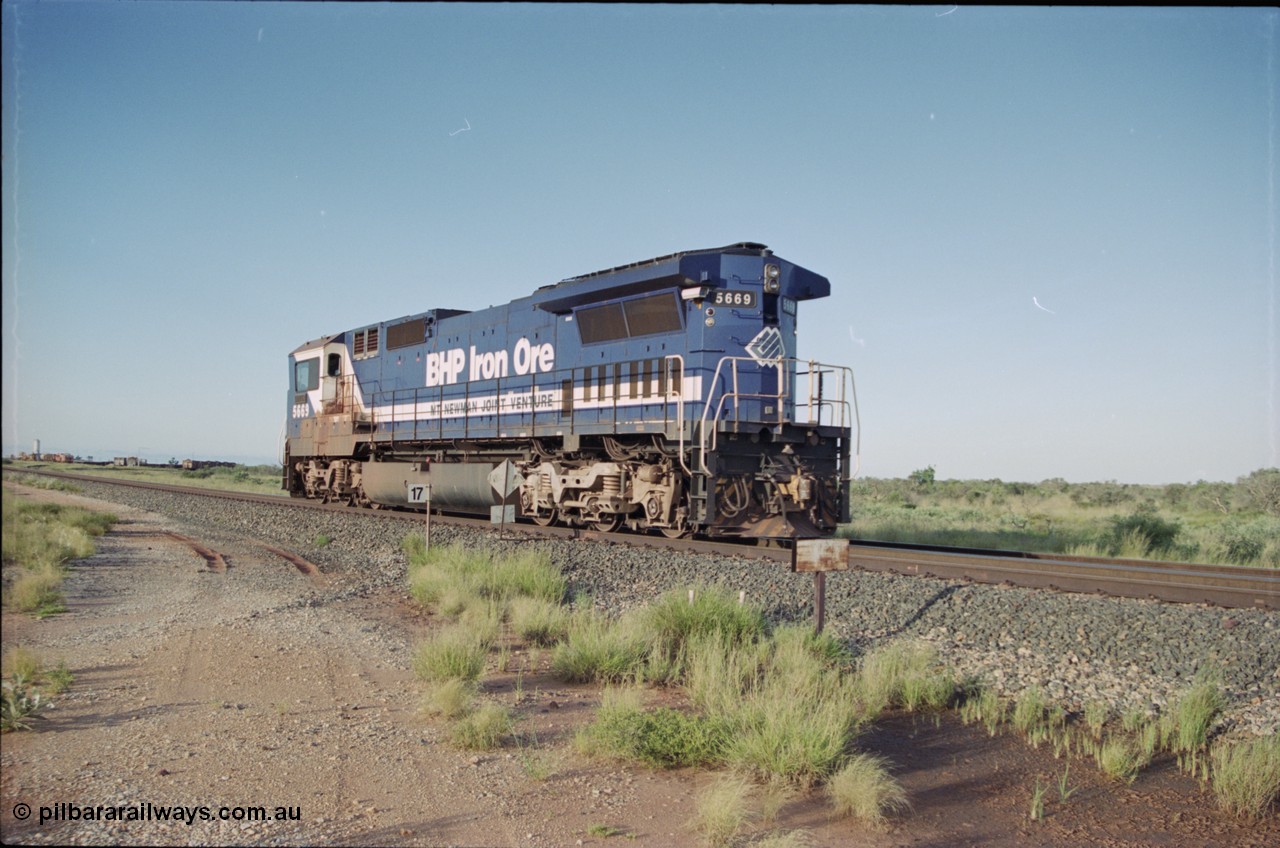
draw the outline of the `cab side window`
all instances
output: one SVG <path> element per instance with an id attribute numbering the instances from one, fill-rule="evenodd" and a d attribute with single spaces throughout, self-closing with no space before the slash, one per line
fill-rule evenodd
<path id="1" fill-rule="evenodd" d="M 314 390 L 319 386 L 319 358 L 299 361 L 295 363 L 294 386 L 295 392 L 302 393 Z"/>

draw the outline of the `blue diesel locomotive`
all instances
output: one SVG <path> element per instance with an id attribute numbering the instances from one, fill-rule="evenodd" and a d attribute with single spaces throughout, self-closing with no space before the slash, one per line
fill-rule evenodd
<path id="1" fill-rule="evenodd" d="M 474 311 L 438 309 L 309 341 L 290 353 L 284 487 L 291 495 L 368 506 L 407 506 L 425 488 L 432 509 L 488 514 L 494 504 L 514 503 L 519 514 L 538 523 L 716 537 L 776 538 L 827 534 L 848 517 L 851 428 L 857 417 L 850 369 L 796 359 L 798 303 L 830 295 L 828 279 L 777 257 L 762 244 L 744 242 L 716 249 L 687 251 L 567 279 L 505 305 Z"/>

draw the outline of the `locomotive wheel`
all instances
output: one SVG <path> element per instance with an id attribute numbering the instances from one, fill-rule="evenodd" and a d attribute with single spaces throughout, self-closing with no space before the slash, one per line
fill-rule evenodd
<path id="1" fill-rule="evenodd" d="M 615 513 L 606 515 L 603 519 L 597 520 L 592 523 L 593 528 L 599 532 L 608 533 L 612 533 L 619 529 L 623 520 L 623 516 Z"/>
<path id="2" fill-rule="evenodd" d="M 664 537 L 671 539 L 678 539 L 690 535 L 690 529 L 686 526 L 682 527 L 668 528 L 658 528 Z"/>
<path id="3" fill-rule="evenodd" d="M 557 519 L 557 510 L 553 508 L 546 513 L 540 513 L 536 512 L 531 514 L 530 517 L 538 526 L 547 527 L 553 525 Z"/>

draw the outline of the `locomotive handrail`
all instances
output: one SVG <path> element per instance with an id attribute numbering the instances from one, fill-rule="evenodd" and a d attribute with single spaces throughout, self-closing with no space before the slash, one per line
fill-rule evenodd
<path id="1" fill-rule="evenodd" d="M 700 422 L 699 440 L 701 473 L 711 474 L 706 462 L 707 450 L 715 451 L 718 441 L 718 430 L 707 426 L 713 396 L 726 362 L 730 365 L 732 391 L 720 393 L 712 421 L 718 421 L 727 401 L 733 401 L 735 424 L 741 424 L 739 404 L 742 399 L 777 400 L 777 424 L 786 423 L 783 399 L 789 396 L 792 370 L 783 365 L 800 365 L 802 361 L 791 356 L 761 361 L 752 357 L 726 356 L 719 360 L 711 382 Z M 795 377 L 809 377 L 808 400 L 804 403 L 793 403 L 794 409 L 809 409 L 809 423 L 821 426 L 822 409 L 832 410 L 832 424 L 836 424 L 835 409 L 840 411 L 838 426 L 843 427 L 856 413 L 856 397 L 853 393 L 853 376 L 850 367 L 823 364 L 812 360 L 803 361 L 809 370 L 796 372 Z M 737 362 L 751 362 L 762 368 L 774 367 L 778 374 L 778 389 L 776 393 L 744 392 L 739 389 Z M 841 373 L 838 398 L 834 400 L 823 399 L 821 376 L 828 373 Z M 846 383 L 851 389 L 846 396 Z M 854 398 L 851 406 L 849 396 Z"/>
<path id="2" fill-rule="evenodd" d="M 684 403 L 684 359 L 682 354 L 671 354 L 663 358 L 667 362 L 674 361 L 678 363 L 680 379 L 676 381 L 670 379 L 671 375 L 667 374 L 666 385 L 666 394 L 664 398 L 664 415 L 666 404 L 671 402 L 674 394 L 674 399 L 677 404 L 678 438 L 678 454 L 682 470 L 688 475 L 692 473 L 685 461 L 684 450 L 685 434 Z M 673 390 L 672 386 L 678 382 L 680 390 Z"/>

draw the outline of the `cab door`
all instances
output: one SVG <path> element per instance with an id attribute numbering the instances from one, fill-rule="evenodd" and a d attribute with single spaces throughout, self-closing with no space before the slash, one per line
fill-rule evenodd
<path id="1" fill-rule="evenodd" d="M 348 382 L 346 347 L 344 343 L 332 343 L 324 346 L 321 359 L 320 396 L 322 411 L 328 413 L 344 411 L 348 400 Z"/>

